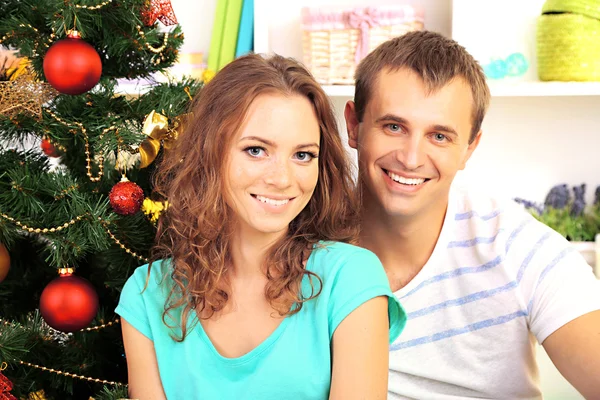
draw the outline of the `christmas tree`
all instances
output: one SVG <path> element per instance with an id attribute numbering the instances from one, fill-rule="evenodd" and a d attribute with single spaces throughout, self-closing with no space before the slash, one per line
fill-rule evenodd
<path id="1" fill-rule="evenodd" d="M 156 221 L 169 200 L 154 197 L 151 178 L 157 162 L 173 142 L 184 123 L 189 102 L 203 84 L 190 78 L 163 80 L 154 78 L 174 64 L 184 39 L 169 0 L 0 0 L 0 121 L 0 399 L 118 399 L 127 397 L 127 372 L 119 322 L 114 312 L 123 284 L 135 268 L 148 260 L 156 231 Z M 150 82 L 139 95 L 121 94 L 123 78 Z"/>

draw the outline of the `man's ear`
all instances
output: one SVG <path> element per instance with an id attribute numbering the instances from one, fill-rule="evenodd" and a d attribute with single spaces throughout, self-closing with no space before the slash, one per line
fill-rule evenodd
<path id="1" fill-rule="evenodd" d="M 474 151 L 478 146 L 482 135 L 482 131 L 480 130 L 477 134 L 473 141 L 468 145 L 467 151 L 464 158 L 460 169 L 463 170 L 466 166 L 467 161 L 469 160 L 472 155 Z"/>
<path id="2" fill-rule="evenodd" d="M 348 143 L 351 148 L 357 149 L 358 145 L 358 134 L 359 122 L 356 115 L 355 108 L 355 103 L 352 101 L 347 101 L 344 112 L 348 134 Z"/>

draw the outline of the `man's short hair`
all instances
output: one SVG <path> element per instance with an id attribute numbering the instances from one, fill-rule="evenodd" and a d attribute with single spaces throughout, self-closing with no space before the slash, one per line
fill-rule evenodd
<path id="1" fill-rule="evenodd" d="M 428 92 L 433 93 L 440 89 L 458 77 L 462 78 L 470 85 L 473 99 L 472 126 L 469 144 L 473 141 L 480 129 L 490 101 L 490 93 L 483 70 L 480 65 L 466 49 L 453 40 L 435 32 L 427 31 L 413 31 L 383 43 L 365 57 L 358 66 L 355 75 L 356 86 L 355 91 L 355 108 L 358 121 L 362 122 L 365 110 L 380 72 L 385 70 L 393 72 L 405 68 L 412 70 L 422 78 Z"/>

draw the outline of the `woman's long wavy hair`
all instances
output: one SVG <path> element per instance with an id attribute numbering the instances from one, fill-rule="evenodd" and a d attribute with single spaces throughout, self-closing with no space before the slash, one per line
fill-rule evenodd
<path id="1" fill-rule="evenodd" d="M 188 317 L 193 310 L 206 318 L 223 309 L 229 298 L 228 276 L 231 268 L 230 231 L 236 217 L 224 199 L 227 156 L 233 138 L 241 127 L 252 102 L 261 94 L 299 95 L 308 99 L 313 106 L 320 128 L 320 141 L 318 181 L 313 195 L 308 204 L 290 224 L 287 234 L 272 246 L 266 257 L 264 268 L 268 280 L 264 295 L 281 316 L 294 314 L 300 310 L 304 302 L 319 295 L 321 288 L 321 279 L 305 269 L 307 251 L 320 240 L 354 242 L 357 232 L 357 205 L 354 195 L 350 164 L 340 137 L 335 117 L 328 97 L 309 72 L 295 60 L 276 55 L 268 58 L 253 54 L 238 58 L 223 68 L 196 96 L 189 111 L 193 113 L 175 147 L 166 154 L 155 177 L 155 189 L 169 200 L 169 208 L 158 224 L 157 244 L 153 250 L 152 260 L 170 259 L 174 284 L 166 301 L 163 320 L 168 327 L 167 316 L 181 328 L 181 334 L 171 335 L 180 342 L 186 337 Z M 309 296 L 302 294 L 301 281 L 307 275 L 319 284 Z M 170 313 L 176 310 L 177 318 Z"/>

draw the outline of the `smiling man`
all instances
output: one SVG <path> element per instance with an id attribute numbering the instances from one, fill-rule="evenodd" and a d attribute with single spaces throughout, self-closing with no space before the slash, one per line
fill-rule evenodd
<path id="1" fill-rule="evenodd" d="M 466 50 L 453 41 L 433 32 L 411 32 L 382 44 L 362 61 L 357 70 L 355 101 L 347 104 L 345 112 L 350 146 L 358 150 L 359 186 L 363 201 L 362 227 L 360 244 L 376 253 L 384 264 L 392 289 L 408 311 L 408 322 L 404 335 L 390 347 L 389 399 L 462 399 L 469 398 L 524 399 L 541 398 L 535 355 L 535 340 L 542 344 L 561 373 L 588 399 L 600 397 L 600 287 L 588 265 L 563 237 L 537 221 L 512 201 L 492 198 L 472 188 L 460 189 L 451 185 L 456 173 L 463 169 L 481 139 L 481 127 L 489 102 L 490 94 L 481 67 Z"/>

